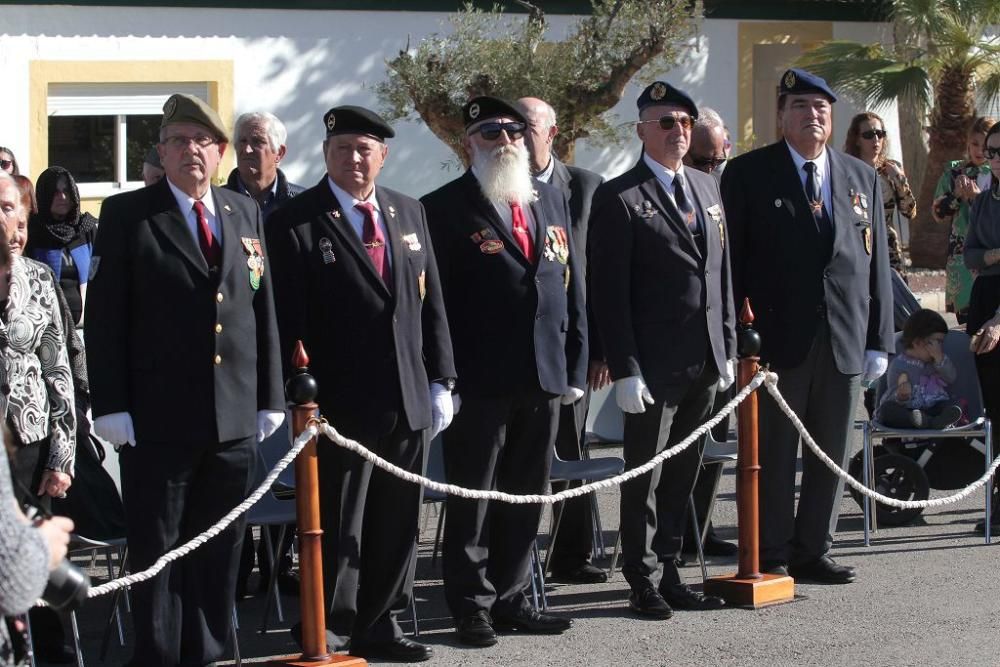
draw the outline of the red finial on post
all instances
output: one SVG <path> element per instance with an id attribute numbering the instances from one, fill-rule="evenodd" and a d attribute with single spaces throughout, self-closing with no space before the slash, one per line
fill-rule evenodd
<path id="1" fill-rule="evenodd" d="M 302 340 L 297 340 L 295 346 L 292 357 L 292 362 L 293 368 L 302 369 L 309 367 L 309 357 L 305 350 Z"/>
<path id="2" fill-rule="evenodd" d="M 745 326 L 749 326 L 754 322 L 755 317 L 750 305 L 749 297 L 744 297 L 744 298 L 739 318 L 739 322 Z"/>

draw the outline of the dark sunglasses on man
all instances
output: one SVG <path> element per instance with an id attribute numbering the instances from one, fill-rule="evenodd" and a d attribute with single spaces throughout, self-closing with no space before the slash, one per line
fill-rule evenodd
<path id="1" fill-rule="evenodd" d="M 658 119 L 639 121 L 639 124 L 658 123 L 660 128 L 666 131 L 670 131 L 678 124 L 684 129 L 690 129 L 693 124 L 691 117 L 686 115 L 677 117 L 670 115 L 665 115 Z"/>
<path id="2" fill-rule="evenodd" d="M 507 133 L 508 137 L 512 140 L 517 140 L 523 136 L 526 128 L 525 123 L 514 121 L 505 123 L 495 122 L 488 122 L 481 125 L 476 129 L 469 133 L 470 135 L 478 132 L 482 138 L 488 141 L 493 141 L 499 138 L 502 131 Z"/>
<path id="3" fill-rule="evenodd" d="M 879 129 L 874 130 L 868 130 L 861 133 L 861 135 L 864 139 L 869 140 L 876 138 L 880 139 L 884 139 L 887 135 L 886 131 Z"/>
<path id="4" fill-rule="evenodd" d="M 724 157 L 698 157 L 691 155 L 691 161 L 693 166 L 699 169 L 709 168 L 713 171 L 728 160 Z"/>

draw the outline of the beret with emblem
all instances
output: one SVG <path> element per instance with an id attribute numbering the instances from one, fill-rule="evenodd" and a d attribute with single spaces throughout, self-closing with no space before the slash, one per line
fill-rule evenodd
<path id="1" fill-rule="evenodd" d="M 174 94 L 164 103 L 161 128 L 176 123 L 190 123 L 200 125 L 211 131 L 217 140 L 224 142 L 229 141 L 227 132 L 223 123 L 217 112 L 205 102 L 196 96 L 185 94 Z"/>
<path id="2" fill-rule="evenodd" d="M 826 96 L 831 103 L 835 103 L 837 98 L 824 79 L 805 70 L 793 68 L 786 71 L 782 76 L 779 87 L 779 97 L 788 94 L 820 93 Z"/>
<path id="3" fill-rule="evenodd" d="M 464 124 L 466 129 L 476 123 L 493 118 L 508 116 L 522 123 L 528 124 L 522 112 L 513 105 L 502 99 L 490 96 L 478 96 L 469 100 L 462 108 Z"/>
<path id="4" fill-rule="evenodd" d="M 693 120 L 698 117 L 698 110 L 692 98 L 686 93 L 665 82 L 656 81 L 645 88 L 637 100 L 637 107 L 640 112 L 648 106 L 674 104 L 685 108 Z"/>
<path id="5" fill-rule="evenodd" d="M 394 129 L 376 113 L 361 106 L 345 105 L 330 109 L 323 117 L 327 137 L 342 134 L 351 134 L 370 135 L 382 141 L 395 136 Z"/>

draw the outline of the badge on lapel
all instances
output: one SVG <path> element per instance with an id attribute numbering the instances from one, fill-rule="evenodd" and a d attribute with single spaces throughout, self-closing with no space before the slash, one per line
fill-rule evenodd
<path id="1" fill-rule="evenodd" d="M 247 261 L 247 265 L 249 269 L 249 282 L 252 289 L 257 290 L 260 286 L 260 281 L 264 272 L 264 259 L 260 240 L 255 238 L 241 237 L 241 242 L 244 250 L 248 257 Z"/>
<path id="2" fill-rule="evenodd" d="M 724 225 L 721 207 L 717 204 L 714 204 L 707 208 L 706 212 L 711 219 L 718 227 L 720 241 L 720 245 L 724 250 L 725 244 L 725 238 Z"/>
<path id="3" fill-rule="evenodd" d="M 870 256 L 872 253 L 872 230 L 870 225 L 865 225 L 862 231 L 863 240 L 865 248 L 866 253 Z"/>
<path id="4" fill-rule="evenodd" d="M 495 239 L 488 239 L 482 241 L 479 245 L 480 251 L 484 254 L 490 255 L 500 253 L 504 248 L 504 244 L 501 240 Z"/>
<path id="5" fill-rule="evenodd" d="M 332 243 L 329 238 L 323 237 L 319 240 L 318 245 L 324 264 L 330 264 L 335 263 L 336 259 L 335 255 L 332 249 Z"/>
<path id="6" fill-rule="evenodd" d="M 388 205 L 388 210 L 390 217 L 395 218 L 396 216 L 396 210 L 393 205 Z"/>
<path id="7" fill-rule="evenodd" d="M 856 215 L 866 220 L 867 220 L 867 199 L 864 194 L 857 193 L 851 188 L 848 193 L 850 198 L 853 211 Z"/>
<path id="8" fill-rule="evenodd" d="M 405 247 L 411 252 L 419 252 L 422 248 L 421 244 L 415 232 L 410 234 L 406 234 L 402 236 L 402 241 Z"/>
<path id="9" fill-rule="evenodd" d="M 646 199 L 641 204 L 637 204 L 633 205 L 633 209 L 638 216 L 644 219 L 652 218 L 657 213 L 652 203 Z"/>
<path id="10" fill-rule="evenodd" d="M 419 297 L 422 302 L 425 299 L 426 291 L 425 271 L 422 270 L 417 277 L 417 281 Z"/>
<path id="11" fill-rule="evenodd" d="M 543 256 L 547 261 L 557 261 L 565 266 L 568 262 L 569 255 L 568 238 L 565 229 L 559 226 L 548 226 L 547 229 L 544 243 Z"/>

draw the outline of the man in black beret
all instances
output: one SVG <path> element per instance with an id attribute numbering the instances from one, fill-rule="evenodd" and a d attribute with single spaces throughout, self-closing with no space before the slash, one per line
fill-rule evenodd
<path id="1" fill-rule="evenodd" d="M 526 123 L 521 111 L 500 98 L 475 97 L 462 108 L 470 170 L 422 199 L 430 220 L 454 344 L 461 409 L 442 440 L 447 481 L 469 488 L 497 489 L 513 493 L 544 493 L 547 487 L 560 403 L 571 404 L 583 396 L 587 366 L 587 340 L 582 278 L 573 249 L 568 201 L 557 188 L 532 180 L 524 138 Z M 445 595 L 457 625 L 459 642 L 477 647 L 496 644 L 496 630 L 557 634 L 569 628 L 569 620 L 535 612 L 526 599 L 531 553 L 539 524 L 540 506 L 474 501 L 448 496 L 443 550 Z"/>
<path id="2" fill-rule="evenodd" d="M 637 99 L 640 120 L 636 129 L 645 151 L 634 168 L 598 188 L 591 217 L 590 302 L 614 385 L 616 401 L 625 414 L 624 453 L 627 468 L 635 468 L 687 436 L 710 416 L 716 389 L 732 384 L 735 349 L 734 315 L 725 224 L 717 181 L 708 174 L 682 166 L 698 109 L 687 94 L 663 81 L 651 83 Z M 682 582 L 678 569 L 688 499 L 701 466 L 703 439 L 653 471 L 621 486 L 621 534 L 624 576 L 632 589 L 628 604 L 637 615 L 668 619 L 675 609 L 713 610 L 724 605 L 721 599 L 696 592 Z"/>
<path id="3" fill-rule="evenodd" d="M 375 184 L 389 150 L 384 141 L 395 133 L 376 113 L 358 106 L 339 106 L 324 114 L 326 174 L 317 185 L 284 203 L 267 218 L 267 236 L 273 262 L 281 344 L 286 363 L 297 340 L 302 340 L 310 357 L 310 370 L 318 382 L 320 411 L 342 434 L 358 441 L 388 461 L 414 473 L 422 473 L 426 443 L 452 421 L 452 390 L 456 375 L 437 265 L 423 207 L 417 200 Z M 349 645 L 354 656 L 409 662 L 428 660 L 432 649 L 404 637 L 395 616 L 409 606 L 412 591 L 422 488 L 376 468 L 355 454 L 324 441 L 318 449 L 328 640 L 333 651 Z"/>
<path id="4" fill-rule="evenodd" d="M 197 97 L 179 94 L 169 97 L 164 106 L 157 151 L 166 175 L 159 183 L 105 199 L 91 263 L 85 323 L 95 434 L 121 447 L 120 463 L 130 562 L 135 571 L 147 568 L 165 553 L 201 533 L 246 498 L 253 475 L 257 445 L 285 420 L 270 266 L 259 208 L 245 197 L 210 184 L 227 146 L 227 131 L 215 110 Z M 132 666 L 206 665 L 222 657 L 229 639 L 239 553 L 245 522 L 241 518 L 203 547 L 164 569 L 157 577 L 133 587 L 132 607 L 136 637 Z"/>
<path id="5" fill-rule="evenodd" d="M 722 192 L 731 233 L 735 296 L 740 303 L 747 296 L 756 315 L 754 327 L 762 337 L 761 360 L 779 375 L 779 389 L 821 447 L 837 463 L 845 468 L 860 385 L 873 383 L 885 371 L 892 338 L 892 303 L 885 223 L 878 175 L 870 166 L 826 145 L 832 129 L 832 105 L 837 99 L 824 80 L 802 69 L 789 69 L 779 82 L 778 122 L 784 138 L 731 160 L 722 177 Z M 760 558 L 762 571 L 813 581 L 841 584 L 855 580 L 854 568 L 835 563 L 829 556 L 844 483 L 803 445 L 801 491 L 796 512 L 795 479 L 799 433 L 767 393 L 760 399 Z"/>

